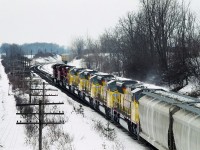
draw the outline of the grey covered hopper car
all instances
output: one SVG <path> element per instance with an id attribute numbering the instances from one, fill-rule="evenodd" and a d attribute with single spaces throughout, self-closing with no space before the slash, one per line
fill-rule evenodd
<path id="1" fill-rule="evenodd" d="M 160 150 L 200 150 L 200 109 L 198 105 L 199 101 L 198 99 L 193 99 L 193 98 L 181 95 L 171 92 L 167 92 L 160 90 L 154 90 L 156 91 L 143 92 L 144 96 L 139 99 L 139 104 L 140 126 L 140 136 Z"/>

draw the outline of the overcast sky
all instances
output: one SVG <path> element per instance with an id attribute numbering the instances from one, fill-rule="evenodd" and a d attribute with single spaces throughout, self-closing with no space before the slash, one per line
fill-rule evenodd
<path id="1" fill-rule="evenodd" d="M 115 26 L 119 18 L 125 15 L 129 11 L 137 11 L 139 8 L 139 0 L 0 0 L 0 43 L 18 43 L 18 44 L 34 42 L 50 42 L 57 43 L 61 45 L 69 46 L 71 41 L 75 38 L 79 36 L 87 36 L 96 37 L 100 34 L 107 28 Z M 196 11 L 197 14 L 200 14 L 200 0 L 190 0 L 192 9 Z"/>

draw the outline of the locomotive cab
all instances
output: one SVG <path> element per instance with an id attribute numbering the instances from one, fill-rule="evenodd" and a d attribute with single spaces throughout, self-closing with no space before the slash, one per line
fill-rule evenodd
<path id="1" fill-rule="evenodd" d="M 53 79 L 52 77 L 53 82 L 57 82 L 58 74 L 58 66 L 62 65 L 64 64 L 54 64 L 53 66 L 52 64 L 53 74 Z"/>
<path id="2" fill-rule="evenodd" d="M 80 94 L 79 87 L 78 87 L 80 82 L 79 75 L 83 70 L 86 70 L 83 68 L 73 68 L 71 69 L 70 69 L 69 74 L 68 78 L 69 77 L 68 81 L 69 85 L 69 89 L 74 93 L 77 95 L 79 95 Z"/>
<path id="3" fill-rule="evenodd" d="M 96 109 L 100 111 L 105 114 L 107 113 L 107 82 L 109 82 L 112 78 L 113 80 L 113 75 L 102 73 L 97 73 L 92 77 L 90 78 L 91 88 L 91 105 Z"/>
<path id="4" fill-rule="evenodd" d="M 67 77 L 66 79 L 68 72 L 68 68 L 72 68 L 74 66 L 71 66 L 63 64 L 58 66 L 57 65 L 58 71 L 58 75 L 57 79 L 60 85 L 62 86 L 66 86 L 67 82 Z"/>
<path id="5" fill-rule="evenodd" d="M 78 87 L 79 81 L 79 73 L 85 69 L 83 68 L 74 68 L 70 70 L 70 79 L 69 84 L 74 86 L 77 87 Z"/>
<path id="6" fill-rule="evenodd" d="M 114 102 L 114 108 L 115 108 L 117 112 L 119 112 L 123 114 L 127 117 L 130 117 L 131 113 L 131 104 L 132 98 L 131 89 L 134 89 L 136 86 L 138 82 L 133 80 L 125 80 L 121 81 L 117 81 L 116 84 L 118 93 L 117 94 L 116 98 Z"/>
<path id="7" fill-rule="evenodd" d="M 89 94 L 90 92 L 90 88 L 91 88 L 89 80 L 90 80 L 90 77 L 94 75 L 97 71 L 87 69 L 85 70 L 81 72 L 80 71 L 79 78 L 80 79 L 79 86 L 79 90 L 82 91 L 83 91 Z"/>
<path id="8" fill-rule="evenodd" d="M 107 74 L 98 73 L 94 75 L 90 80 L 90 81 L 92 85 L 91 92 L 91 97 L 95 99 L 99 99 L 100 101 L 105 102 L 106 98 L 106 88 L 107 82 L 111 80 L 113 77 L 113 75 Z"/>

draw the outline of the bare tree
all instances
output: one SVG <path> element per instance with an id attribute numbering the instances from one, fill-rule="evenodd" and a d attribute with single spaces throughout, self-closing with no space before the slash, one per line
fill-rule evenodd
<path id="1" fill-rule="evenodd" d="M 86 41 L 86 48 L 84 56 L 87 67 L 93 69 L 98 69 L 100 70 L 101 59 L 100 58 L 100 49 L 99 42 L 92 39 L 88 37 Z"/>
<path id="2" fill-rule="evenodd" d="M 72 43 L 72 50 L 74 51 L 75 55 L 77 55 L 80 59 L 82 56 L 82 54 L 85 46 L 85 42 L 83 38 L 81 37 L 79 37 L 75 39 Z"/>
<path id="3" fill-rule="evenodd" d="M 176 0 L 142 0 L 143 9 L 147 23 L 147 27 L 149 30 L 148 37 L 149 35 L 150 46 L 150 50 L 153 55 L 155 54 L 154 51 L 157 53 L 160 64 L 160 68 L 163 70 L 167 70 L 168 68 L 169 58 L 168 60 L 169 52 L 169 48 L 174 35 L 173 34 L 176 29 L 176 28 L 179 23 L 179 13 L 178 4 Z"/>
<path id="4" fill-rule="evenodd" d="M 137 13 L 130 12 L 125 16 L 121 18 L 115 28 L 107 30 L 102 34 L 98 40 L 89 39 L 86 43 L 87 55 L 86 59 L 88 63 L 88 66 L 94 66 L 91 68 L 111 73 L 116 73 L 121 76 L 122 75 L 135 79 L 152 81 L 154 83 L 168 82 L 170 86 L 174 84 L 179 88 L 187 84 L 189 76 L 199 77 L 200 71 L 198 56 L 199 58 L 199 46 L 200 40 L 194 15 L 190 11 L 188 5 L 184 5 L 184 0 L 181 4 L 176 0 L 140 0 L 142 5 L 141 10 Z"/>

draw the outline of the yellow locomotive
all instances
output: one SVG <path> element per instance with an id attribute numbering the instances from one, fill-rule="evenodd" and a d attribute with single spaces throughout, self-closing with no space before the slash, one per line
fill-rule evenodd
<path id="1" fill-rule="evenodd" d="M 103 113 L 109 119 L 122 126 L 137 139 L 141 137 L 158 149 L 163 150 L 186 150 L 190 149 L 195 150 L 200 150 L 200 144 L 198 141 L 200 138 L 200 105 L 195 103 L 200 103 L 200 100 L 179 94 L 158 89 L 152 89 L 143 87 L 143 85 L 136 81 L 128 79 L 117 78 L 109 74 L 101 73 L 92 70 L 80 68 L 74 68 L 74 67 L 57 64 L 58 65 L 53 66 L 53 81 L 58 81 L 62 79 L 58 76 L 64 75 L 66 77 L 62 81 L 67 83 L 61 85 L 57 82 L 60 86 L 67 85 L 69 91 L 75 94 L 85 102 L 86 102 L 97 111 Z M 60 71 L 64 70 L 64 74 Z"/>

